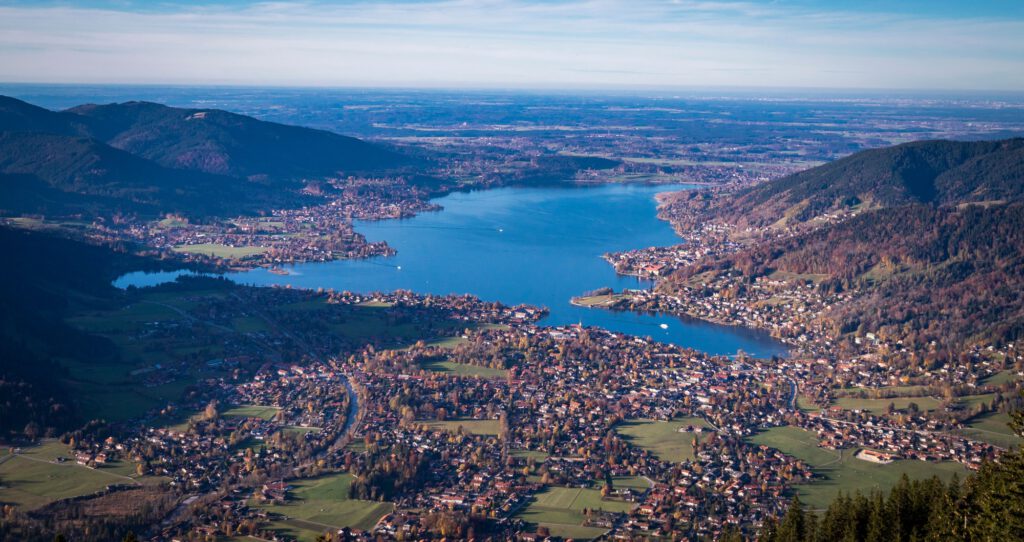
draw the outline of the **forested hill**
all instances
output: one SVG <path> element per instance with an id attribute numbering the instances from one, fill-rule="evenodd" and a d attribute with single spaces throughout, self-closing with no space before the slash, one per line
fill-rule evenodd
<path id="1" fill-rule="evenodd" d="M 250 117 L 212 109 L 181 109 L 148 102 L 129 102 L 119 104 L 78 106 L 63 113 L 69 117 L 80 117 L 88 124 L 90 135 L 115 147 L 171 168 L 186 169 L 239 177 L 275 180 L 289 180 L 337 175 L 341 172 L 349 173 L 382 171 L 411 163 L 411 159 L 374 144 L 326 131 L 262 121 Z"/>
<path id="2" fill-rule="evenodd" d="M 900 338 L 906 345 L 923 346 L 933 341 L 949 345 L 969 343 L 1004 343 L 1024 339 L 1024 256 L 1024 201 L 994 206 L 938 207 L 916 204 L 866 213 L 839 224 L 773 243 L 762 243 L 728 258 L 726 266 L 742 270 L 748 276 L 762 276 L 778 271 L 807 276 L 828 276 L 818 287 L 827 290 L 857 289 L 866 293 L 848 304 L 837 306 L 827 314 L 835 334 L 872 331 L 883 336 Z"/>
<path id="3" fill-rule="evenodd" d="M 731 194 L 694 196 L 678 204 L 690 207 L 690 220 L 723 222 L 738 226 L 737 233 L 761 232 L 740 251 L 718 258 L 709 258 L 675 272 L 662 286 L 670 291 L 698 274 L 712 272 L 719 276 L 738 271 L 745 281 L 782 272 L 790 276 L 815 277 L 822 292 L 855 290 L 854 300 L 831 307 L 821 321 L 836 335 L 872 332 L 916 348 L 934 342 L 955 351 L 968 344 L 1004 343 L 1024 339 L 1024 260 L 1024 139 L 986 142 L 928 141 L 863 152 L 836 162 Z M 830 220 L 810 220 L 832 211 Z M 834 211 L 855 206 L 857 212 L 843 213 Z M 779 229 L 780 222 L 800 228 Z"/>
<path id="4" fill-rule="evenodd" d="M 788 223 L 806 221 L 828 212 L 859 207 L 891 207 L 916 203 L 947 204 L 1014 200 L 1024 196 L 1024 138 L 998 141 L 922 141 L 860 152 L 837 161 L 739 191 L 726 198 L 712 200 L 706 210 L 720 220 L 743 226 L 768 226 L 783 220 Z"/>
<path id="5" fill-rule="evenodd" d="M 155 263 L 101 248 L 43 233 L 0 227 L 0 250 L 12 256 L 0 268 L 0 438 L 16 435 L 42 435 L 62 431 L 81 423 L 72 393 L 61 381 L 66 372 L 54 359 L 78 360 L 88 364 L 117 357 L 117 350 L 108 339 L 85 333 L 65 323 L 65 316 L 74 308 L 101 306 L 115 302 L 119 294 L 111 284 L 112 280 L 127 269 L 152 268 Z"/>
<path id="6" fill-rule="evenodd" d="M 138 213 L 152 215 L 169 212 L 193 216 L 244 214 L 286 203 L 290 200 L 302 200 L 301 196 L 233 177 L 167 168 L 89 137 L 29 132 L 0 132 L 0 211 L 12 214 L 74 214 L 102 215 L 114 213 Z"/>
<path id="7" fill-rule="evenodd" d="M 297 192 L 302 180 L 354 174 L 395 175 L 417 165 L 418 161 L 378 145 L 324 131 L 272 123 L 218 110 L 179 109 L 146 102 L 81 106 L 57 113 L 8 97 L 0 97 L 0 212 L 11 214 L 109 214 L 126 212 L 148 214 L 175 212 L 196 216 L 246 213 L 305 202 Z"/>

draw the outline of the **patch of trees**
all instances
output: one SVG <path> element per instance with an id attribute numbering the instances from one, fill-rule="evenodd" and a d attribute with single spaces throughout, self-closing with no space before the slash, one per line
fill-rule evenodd
<path id="1" fill-rule="evenodd" d="M 387 448 L 371 447 L 358 463 L 352 465 L 351 472 L 355 477 L 350 487 L 349 496 L 355 499 L 379 501 L 391 500 L 405 492 L 423 487 L 430 477 L 430 459 L 421 452 L 403 445 Z"/>

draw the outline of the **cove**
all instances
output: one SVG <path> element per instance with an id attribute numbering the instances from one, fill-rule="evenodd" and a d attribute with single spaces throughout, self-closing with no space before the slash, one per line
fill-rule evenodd
<path id="1" fill-rule="evenodd" d="M 576 307 L 569 302 L 572 297 L 600 287 L 625 288 L 649 288 L 652 282 L 617 275 L 611 265 L 600 258 L 606 252 L 675 244 L 680 241 L 668 223 L 656 218 L 656 193 L 693 188 L 686 185 L 611 184 L 591 187 L 503 188 L 469 192 L 456 192 L 433 200 L 445 210 L 422 214 L 410 219 L 356 223 L 356 229 L 372 241 L 384 240 L 399 252 L 395 257 L 299 264 L 285 267 L 292 274 L 281 276 L 262 268 L 227 276 L 239 283 L 263 286 L 274 285 L 369 292 L 403 289 L 432 294 L 469 293 L 486 300 L 548 307 L 550 314 L 541 323 L 545 325 L 581 324 L 654 339 L 715 354 L 733 355 L 740 351 L 759 357 L 786 354 L 786 347 L 761 331 L 668 315 L 653 315 Z M 117 285 L 150 285 L 166 278 L 134 273 L 118 280 Z"/>

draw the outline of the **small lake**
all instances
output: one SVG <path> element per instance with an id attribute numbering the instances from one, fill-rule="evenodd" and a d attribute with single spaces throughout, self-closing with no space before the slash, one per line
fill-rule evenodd
<path id="1" fill-rule="evenodd" d="M 671 316 L 616 312 L 572 306 L 571 297 L 605 286 L 615 288 L 650 288 L 651 282 L 618 275 L 601 257 L 606 252 L 675 244 L 679 241 L 669 224 L 656 218 L 656 193 L 691 188 L 684 185 L 613 185 L 577 188 L 508 188 L 455 193 L 433 200 L 444 207 L 444 211 L 421 214 L 411 219 L 356 223 L 356 229 L 372 241 L 386 241 L 399 252 L 394 257 L 301 264 L 287 267 L 292 275 L 276 275 L 263 268 L 227 276 L 237 282 L 255 285 L 287 285 L 304 288 L 326 288 L 363 292 L 406 289 L 422 293 L 470 293 L 481 298 L 511 304 L 525 303 L 549 308 L 550 314 L 542 325 L 583 324 L 655 339 L 716 354 L 734 354 L 740 350 L 759 357 L 785 354 L 786 348 L 764 332 Z M 156 284 L 174 278 L 174 273 L 150 275 L 135 272 L 116 281 L 117 286 Z"/>

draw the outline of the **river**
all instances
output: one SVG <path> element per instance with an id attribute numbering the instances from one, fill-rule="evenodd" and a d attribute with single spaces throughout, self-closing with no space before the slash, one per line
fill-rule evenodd
<path id="1" fill-rule="evenodd" d="M 256 285 L 288 285 L 305 288 L 321 287 L 364 292 L 404 289 L 433 294 L 466 293 L 508 304 L 526 303 L 549 308 L 551 314 L 541 322 L 544 326 L 577 323 L 655 339 L 716 354 L 734 354 L 741 350 L 759 357 L 785 354 L 785 347 L 761 331 L 671 316 L 616 312 L 578 307 L 570 303 L 571 297 L 600 287 L 625 288 L 650 288 L 651 282 L 618 275 L 601 257 L 605 252 L 674 244 L 680 242 L 669 224 L 656 218 L 656 193 L 691 188 L 685 185 L 658 186 L 613 184 L 589 187 L 506 188 L 454 193 L 434 200 L 445 209 L 402 220 L 357 222 L 356 229 L 372 241 L 385 240 L 399 252 L 395 257 L 300 264 L 286 268 L 292 273 L 284 277 L 261 268 L 228 276 L 237 282 Z M 166 280 L 174 275 L 146 275 L 139 273 L 123 276 L 115 284 L 144 286 Z"/>

